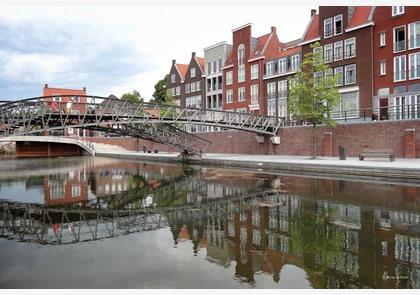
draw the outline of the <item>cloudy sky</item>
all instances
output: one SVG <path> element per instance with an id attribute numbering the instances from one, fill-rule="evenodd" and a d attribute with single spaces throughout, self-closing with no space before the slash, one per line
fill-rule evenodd
<path id="1" fill-rule="evenodd" d="M 210 2 L 216 6 L 194 6 L 195 1 L 185 1 L 175 7 L 167 6 L 165 1 L 151 2 L 159 5 L 115 6 L 104 7 L 97 5 L 67 8 L 44 5 L 35 7 L 14 7 L 2 5 L 0 0 L 0 100 L 7 100 L 37 96 L 42 94 L 42 87 L 46 82 L 52 87 L 77 88 L 87 87 L 88 94 L 107 96 L 112 93 L 118 96 L 136 88 L 146 100 L 152 96 L 155 83 L 169 71 L 172 59 L 176 59 L 178 63 L 188 63 L 194 50 L 199 56 L 203 56 L 203 48 L 222 41 L 232 42 L 232 29 L 247 23 L 253 23 L 253 36 L 257 37 L 270 31 L 270 26 L 276 26 L 280 41 L 289 41 L 301 37 L 306 27 L 312 8 L 318 8 L 315 4 L 301 2 L 294 7 L 275 5 L 281 1 L 269 1 L 257 7 L 252 6 L 255 1 L 242 0 L 242 6 L 236 5 L 228 6 L 225 1 L 217 0 Z"/>

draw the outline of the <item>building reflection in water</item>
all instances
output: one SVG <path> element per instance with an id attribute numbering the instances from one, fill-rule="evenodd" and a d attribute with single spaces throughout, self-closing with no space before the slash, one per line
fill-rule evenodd
<path id="1" fill-rule="evenodd" d="M 225 268 L 233 267 L 235 279 L 250 285 L 256 285 L 255 275 L 262 273 L 271 276 L 274 282 L 279 283 L 285 266 L 292 265 L 305 271 L 313 287 L 324 288 L 420 288 L 420 216 L 417 206 L 420 202 L 420 187 L 291 176 L 283 176 L 196 167 L 184 167 L 177 165 L 160 165 L 120 161 L 111 161 L 44 176 L 44 197 L 46 206 L 67 206 L 75 203 L 85 207 L 101 208 L 105 210 L 152 208 L 164 219 L 172 234 L 175 247 L 191 243 L 191 253 L 196 256 L 199 251 L 206 251 L 206 260 Z"/>

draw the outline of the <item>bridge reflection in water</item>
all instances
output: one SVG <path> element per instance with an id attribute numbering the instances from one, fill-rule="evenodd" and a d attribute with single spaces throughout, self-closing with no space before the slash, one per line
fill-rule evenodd
<path id="1" fill-rule="evenodd" d="M 166 227 L 170 229 L 175 247 L 190 243 L 193 256 L 205 250 L 207 261 L 226 268 L 234 266 L 235 278 L 252 286 L 256 280 L 255 276 L 261 273 L 269 274 L 275 282 L 280 282 L 282 269 L 291 264 L 305 270 L 313 287 L 325 288 L 420 288 L 420 215 L 417 208 L 420 198 L 420 187 L 337 180 L 238 172 L 218 169 L 208 169 L 129 162 L 106 162 L 102 163 L 85 163 L 68 171 L 63 171 L 55 178 L 49 175 L 41 176 L 44 193 L 44 204 L 3 201 L 1 209 L 1 233 L 3 237 L 15 239 L 20 241 L 54 245 L 87 242 Z"/>

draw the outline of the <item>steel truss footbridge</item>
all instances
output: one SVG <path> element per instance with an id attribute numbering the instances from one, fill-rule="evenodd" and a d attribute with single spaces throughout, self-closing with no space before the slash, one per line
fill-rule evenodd
<path id="1" fill-rule="evenodd" d="M 25 99 L 10 102 L 0 105 L 0 136 L 40 134 L 44 132 L 69 128 L 80 128 L 107 132 L 149 140 L 171 146 L 187 152 L 195 153 L 204 151 L 212 142 L 183 130 L 185 125 L 197 125 L 219 127 L 223 129 L 234 129 L 252 132 L 261 135 L 276 136 L 278 130 L 284 123 L 284 118 L 246 113 L 240 113 L 228 111 L 159 104 L 147 102 L 135 102 L 95 96 L 87 96 L 62 95 L 58 96 L 48 96 Z"/>

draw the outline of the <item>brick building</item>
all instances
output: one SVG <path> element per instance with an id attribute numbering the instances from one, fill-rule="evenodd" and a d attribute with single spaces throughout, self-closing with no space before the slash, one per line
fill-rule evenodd
<path id="1" fill-rule="evenodd" d="M 77 89 L 57 88 L 51 87 L 47 84 L 45 84 L 43 90 L 43 96 L 46 97 L 45 100 L 48 107 L 52 108 L 59 108 L 56 110 L 65 113 L 85 113 L 87 108 L 86 87 L 83 87 L 81 90 Z M 77 136 L 83 137 L 88 135 L 88 131 L 83 129 L 67 128 L 62 131 L 53 131 L 57 133 L 56 135 Z"/>
<path id="2" fill-rule="evenodd" d="M 311 10 L 311 18 L 300 43 L 302 47 L 302 56 L 312 51 L 311 45 L 318 41 L 322 48 L 324 60 L 330 67 L 335 75 L 338 75 L 339 79 L 337 85 L 343 101 L 334 109 L 334 117 L 356 117 L 363 109 L 372 107 L 372 94 L 373 85 L 372 70 L 373 50 L 372 46 L 373 30 L 373 15 L 376 7 L 368 6 L 320 6 L 318 15 L 315 10 Z"/>
<path id="3" fill-rule="evenodd" d="M 373 20 L 374 20 L 373 46 L 374 50 L 373 76 L 374 88 L 374 100 L 373 107 L 382 109 L 377 114 L 381 120 L 393 119 L 416 118 L 420 118 L 420 109 L 417 104 L 420 104 L 420 7 L 416 6 L 378 6 L 375 11 Z"/>
<path id="4" fill-rule="evenodd" d="M 241 112 L 248 112 L 264 114 L 266 109 L 266 103 L 263 93 L 263 79 L 264 61 L 267 56 L 272 56 L 276 54 L 281 46 L 277 36 L 275 27 L 271 27 L 271 32 L 258 38 L 252 37 L 251 28 L 253 24 L 247 24 L 233 30 L 232 53 L 228 58 L 223 69 L 224 104 L 223 109 L 226 110 Z"/>
<path id="5" fill-rule="evenodd" d="M 174 99 L 176 104 L 180 106 L 185 106 L 185 96 L 184 81 L 188 66 L 187 64 L 177 64 L 175 58 L 172 62 L 172 65 L 169 73 L 166 77 L 166 87 L 167 91 L 171 94 Z"/>
<path id="6" fill-rule="evenodd" d="M 287 117 L 287 106 L 289 90 L 289 86 L 288 79 L 295 74 L 298 69 L 299 71 L 302 58 L 301 55 L 301 48 L 298 44 L 300 39 L 282 44 L 277 53 L 272 56 L 265 59 L 264 64 L 264 77 L 263 75 L 265 100 L 267 101 L 267 108 L 265 114 L 273 116 Z"/>

